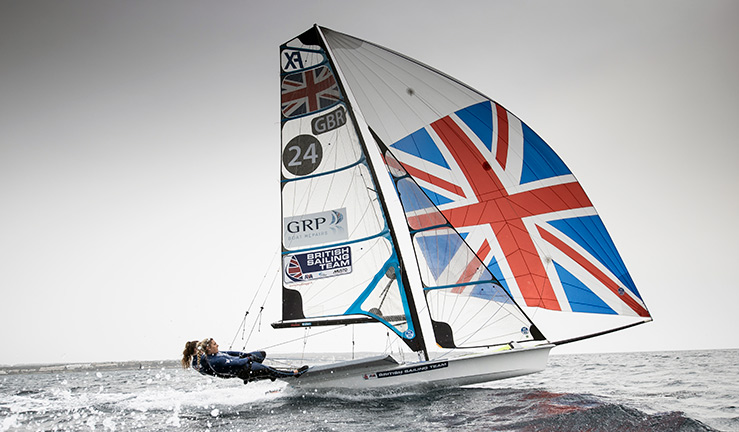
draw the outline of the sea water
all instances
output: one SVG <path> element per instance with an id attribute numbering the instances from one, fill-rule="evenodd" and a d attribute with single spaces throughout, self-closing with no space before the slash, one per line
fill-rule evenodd
<path id="1" fill-rule="evenodd" d="M 212 430 L 235 431 L 443 431 L 447 430 L 516 431 L 739 431 L 739 350 L 719 350 L 615 354 L 551 355 L 546 371 L 533 375 L 468 387 L 431 391 L 404 391 L 370 394 L 350 391 L 302 392 L 286 387 L 285 383 L 265 381 L 244 385 L 238 380 L 213 379 L 179 368 L 176 362 L 75 365 L 0 369 L 0 431 L 191 431 Z M 311 360 L 318 363 L 334 360 L 325 356 Z"/>

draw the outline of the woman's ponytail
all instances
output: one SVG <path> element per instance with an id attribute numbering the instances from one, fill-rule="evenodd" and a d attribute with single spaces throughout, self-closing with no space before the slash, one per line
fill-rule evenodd
<path id="1" fill-rule="evenodd" d="M 184 369 L 188 369 L 191 365 L 193 356 L 197 353 L 198 349 L 198 341 L 197 340 L 193 341 L 187 341 L 183 352 L 183 356 L 181 362 Z"/>

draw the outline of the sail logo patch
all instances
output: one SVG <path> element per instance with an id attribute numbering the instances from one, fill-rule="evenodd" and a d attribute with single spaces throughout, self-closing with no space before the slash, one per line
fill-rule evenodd
<path id="1" fill-rule="evenodd" d="M 335 110 L 325 115 L 319 116 L 312 120 L 311 125 L 313 134 L 318 135 L 338 128 L 346 124 L 346 110 L 342 107 L 340 107 Z"/>
<path id="2" fill-rule="evenodd" d="M 352 273 L 351 247 L 347 246 L 298 254 L 291 254 L 284 257 L 284 274 L 286 283 L 310 281 L 335 276 Z"/>
<path id="3" fill-rule="evenodd" d="M 339 209 L 291 217 L 283 218 L 283 242 L 286 248 L 291 249 L 319 244 L 320 243 L 337 242 L 348 238 L 348 233 L 346 211 L 345 207 Z"/>
<path id="4" fill-rule="evenodd" d="M 300 51 L 288 51 L 283 51 L 284 56 L 283 61 L 283 70 L 287 71 L 300 69 L 304 68 L 302 56 Z"/>
<path id="5" fill-rule="evenodd" d="M 281 57 L 281 66 L 283 71 L 287 72 L 291 72 L 315 66 L 325 61 L 323 54 L 321 52 L 317 51 L 298 49 L 283 49 Z"/>

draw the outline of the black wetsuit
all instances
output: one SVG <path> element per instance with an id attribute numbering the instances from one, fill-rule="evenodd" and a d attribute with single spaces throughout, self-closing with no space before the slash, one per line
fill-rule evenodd
<path id="1" fill-rule="evenodd" d="M 199 360 L 194 358 L 191 366 L 202 374 L 214 376 L 222 378 L 231 378 L 238 377 L 246 382 L 262 379 L 273 379 L 300 375 L 292 371 L 285 371 L 272 368 L 262 364 L 267 354 L 263 351 L 247 353 L 235 351 L 220 351 L 215 354 L 201 355 Z"/>

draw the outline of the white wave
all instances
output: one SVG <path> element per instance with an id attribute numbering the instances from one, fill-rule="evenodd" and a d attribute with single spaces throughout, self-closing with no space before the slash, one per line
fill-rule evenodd
<path id="1" fill-rule="evenodd" d="M 264 381 L 250 384 L 246 386 L 239 380 L 219 381 L 209 379 L 197 384 L 193 388 L 185 389 L 156 387 L 142 392 L 131 399 L 121 402 L 120 407 L 145 412 L 151 410 L 177 410 L 183 407 L 211 408 L 249 405 L 254 403 L 281 397 L 286 384 L 282 382 L 274 382 Z"/>

